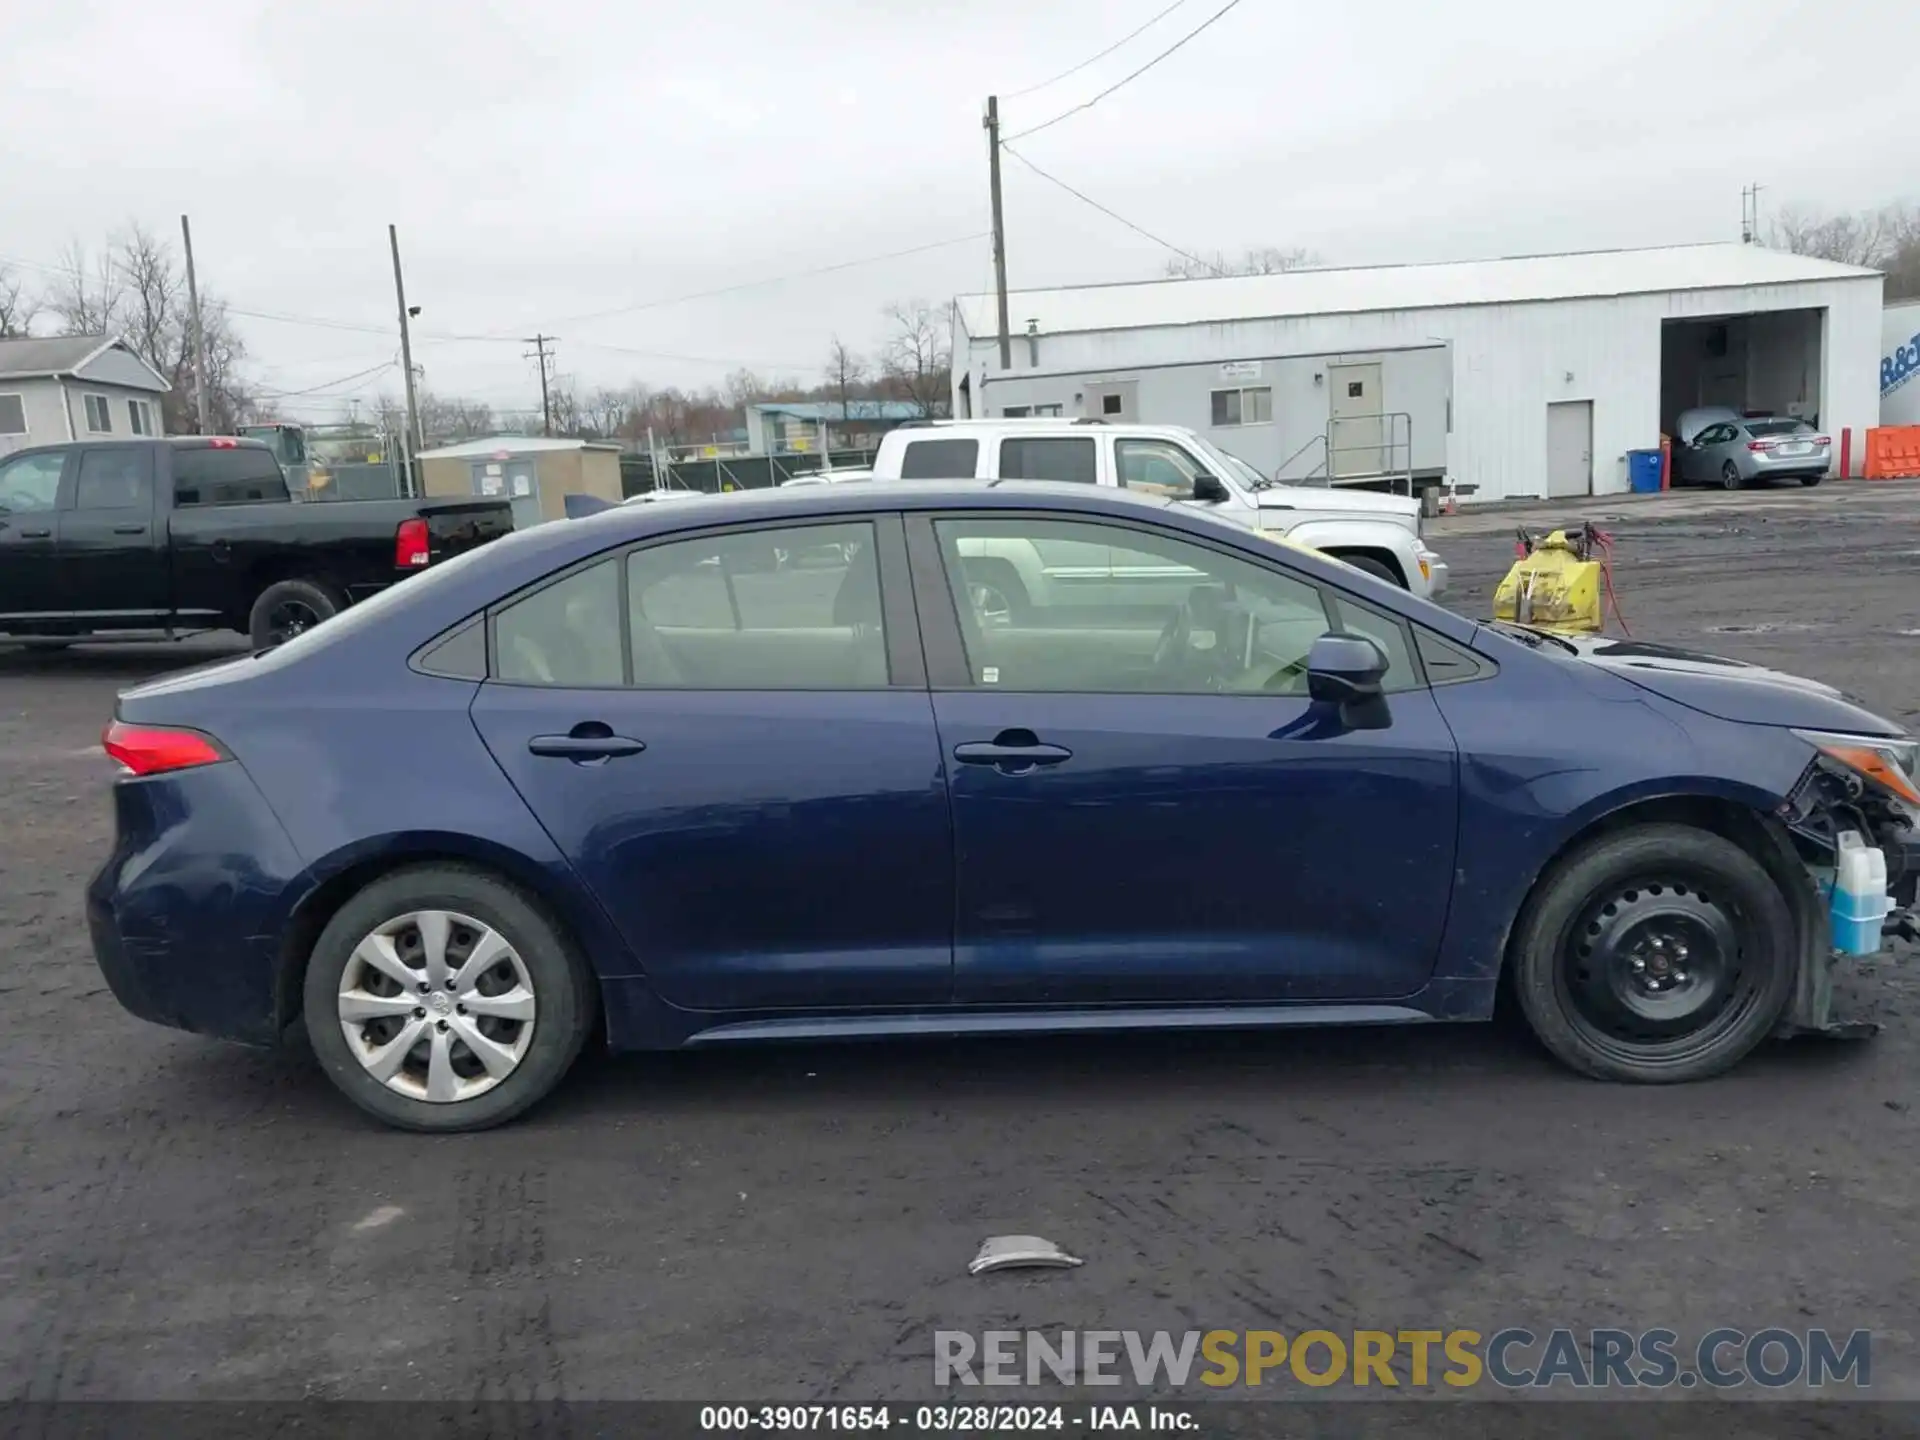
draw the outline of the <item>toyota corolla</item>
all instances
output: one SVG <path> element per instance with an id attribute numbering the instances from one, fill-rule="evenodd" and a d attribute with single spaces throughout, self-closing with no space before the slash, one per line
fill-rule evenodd
<path id="1" fill-rule="evenodd" d="M 88 891 L 92 941 L 112 990 L 135 1015 L 209 1035 L 273 1045 L 299 1029 L 346 1097 L 387 1123 L 419 1130 L 467 1130 L 506 1121 L 550 1093 L 585 1044 L 652 1048 L 907 1035 L 1428 1022 L 1487 1018 L 1504 980 L 1545 1048 L 1581 1072 L 1618 1081 L 1681 1081 L 1723 1072 L 1770 1034 L 1831 1028 L 1830 870 L 1846 831 L 1883 852 L 1898 900 L 1911 898 L 1915 744 L 1895 725 L 1824 685 L 1631 641 L 1575 643 L 1470 621 L 1357 571 L 1166 502 L 1095 487 L 916 483 L 812 487 L 635 507 L 529 529 L 432 570 L 266 653 L 162 678 L 122 693 L 104 745 L 118 761 L 115 844 Z M 1015 606 L 969 565 L 1017 552 L 1039 579 Z"/>

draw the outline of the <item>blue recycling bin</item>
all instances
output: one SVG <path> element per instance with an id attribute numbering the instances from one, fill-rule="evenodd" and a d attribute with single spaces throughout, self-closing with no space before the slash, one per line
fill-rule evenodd
<path id="1" fill-rule="evenodd" d="M 1628 451 L 1630 487 L 1633 492 L 1640 493 L 1657 492 L 1661 491 L 1662 453 L 1659 449 L 1642 449 Z"/>

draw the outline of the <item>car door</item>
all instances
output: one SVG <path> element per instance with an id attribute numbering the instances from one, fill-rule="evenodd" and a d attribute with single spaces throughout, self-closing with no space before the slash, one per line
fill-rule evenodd
<path id="1" fill-rule="evenodd" d="M 1404 624 L 1275 560 L 1263 563 L 1158 526 L 1006 510 L 909 517 L 909 540 L 953 816 L 956 865 L 955 1001 L 1064 1005 L 1363 999 L 1410 994 L 1430 978 L 1450 897 L 1458 803 L 1455 744 L 1427 688 Z M 1116 587 L 1094 604 L 983 612 L 960 567 L 969 544 L 1043 543 L 1052 539 L 1104 544 L 1134 563 L 1187 572 L 1179 594 Z M 1305 656 L 1316 637 L 1335 629 L 1367 634 L 1388 653 L 1389 725 L 1356 731 L 1306 694 Z"/>
<path id="2" fill-rule="evenodd" d="M 58 517 L 57 553 L 66 608 L 97 622 L 149 626 L 165 624 L 170 612 L 169 575 L 164 525 L 156 517 L 152 448 L 144 444 L 92 445 L 79 452 L 76 475 Z"/>
<path id="3" fill-rule="evenodd" d="M 0 632 L 18 623 L 43 618 L 64 609 L 56 555 L 57 509 L 62 478 L 67 469 L 69 451 L 26 451 L 0 461 Z"/>
<path id="4" fill-rule="evenodd" d="M 774 527 L 734 527 L 660 539 L 573 569 L 492 614 L 492 664 L 471 713 L 492 754 L 621 931 L 658 996 L 695 1011 L 944 1006 L 951 999 L 952 838 L 936 733 L 919 651 L 899 517 L 885 514 Z"/>

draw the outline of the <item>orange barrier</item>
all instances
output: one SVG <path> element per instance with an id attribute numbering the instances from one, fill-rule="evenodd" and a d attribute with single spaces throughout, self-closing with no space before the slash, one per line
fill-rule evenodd
<path id="1" fill-rule="evenodd" d="M 1865 478 L 1872 480 L 1905 477 L 1920 477 L 1920 426 L 1878 427 L 1865 431 Z"/>

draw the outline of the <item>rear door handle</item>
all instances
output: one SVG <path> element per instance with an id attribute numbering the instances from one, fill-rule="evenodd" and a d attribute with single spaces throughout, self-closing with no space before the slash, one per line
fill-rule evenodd
<path id="1" fill-rule="evenodd" d="M 582 734 L 570 733 L 563 735 L 540 735 L 532 737 L 528 743 L 529 752 L 537 756 L 571 759 L 582 764 L 641 753 L 646 747 L 643 741 L 611 734 Z"/>
<path id="2" fill-rule="evenodd" d="M 47 539 L 52 537 L 52 530 L 48 528 L 34 528 L 32 529 L 22 529 L 19 533 L 22 539 Z"/>

